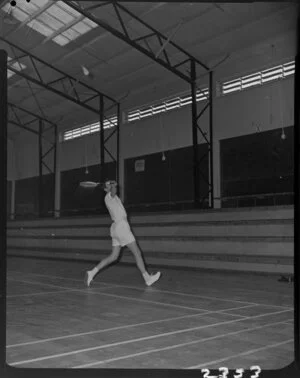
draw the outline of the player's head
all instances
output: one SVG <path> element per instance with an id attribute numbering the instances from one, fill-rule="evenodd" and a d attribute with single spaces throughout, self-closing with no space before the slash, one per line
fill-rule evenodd
<path id="1" fill-rule="evenodd" d="M 115 180 L 105 180 L 104 185 L 104 189 L 106 192 L 110 192 L 111 190 L 116 188 L 118 184 L 117 183 Z"/>

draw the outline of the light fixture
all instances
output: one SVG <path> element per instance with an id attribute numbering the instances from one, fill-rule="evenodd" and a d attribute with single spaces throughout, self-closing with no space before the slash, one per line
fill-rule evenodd
<path id="1" fill-rule="evenodd" d="M 93 79 L 94 76 L 93 75 L 89 70 L 88 68 L 82 65 L 81 67 L 82 69 L 83 75 L 91 79 Z"/>
<path id="2" fill-rule="evenodd" d="M 166 159 L 165 153 L 163 151 L 162 153 L 162 161 L 165 161 Z"/>
<path id="3" fill-rule="evenodd" d="M 91 75 L 90 74 L 89 70 L 84 66 L 82 66 L 82 70 L 84 75 L 87 76 Z"/>
<path id="4" fill-rule="evenodd" d="M 286 139 L 286 134 L 285 136 L 284 128 L 282 128 L 282 130 L 281 139 L 284 140 Z"/>

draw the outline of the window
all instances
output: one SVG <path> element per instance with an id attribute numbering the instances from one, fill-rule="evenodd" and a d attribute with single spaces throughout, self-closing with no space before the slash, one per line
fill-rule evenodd
<path id="1" fill-rule="evenodd" d="M 92 134 L 100 131 L 100 124 L 99 122 L 87 125 L 74 129 L 66 131 L 63 134 L 63 141 L 70 140 L 76 138 L 81 137 L 88 134 Z M 106 129 L 111 128 L 117 125 L 117 116 L 113 116 L 109 118 L 105 120 L 104 119 L 103 128 Z"/>
<path id="2" fill-rule="evenodd" d="M 63 46 L 76 39 L 80 36 L 88 32 L 97 26 L 97 24 L 93 22 L 61 1 L 55 2 L 51 0 L 33 0 L 29 3 L 22 1 L 18 1 L 17 6 L 12 9 L 8 2 L 2 9 L 4 11 L 11 14 L 14 18 L 31 28 L 60 45 Z"/>
<path id="3" fill-rule="evenodd" d="M 8 57 L 7 67 L 8 65 L 7 73 L 7 77 L 8 79 L 14 75 L 16 73 L 10 70 L 9 71 L 9 67 L 12 67 L 17 70 L 20 71 L 26 68 L 27 67 L 23 64 L 19 63 L 19 62 L 12 59 L 13 58 Z"/>
<path id="4" fill-rule="evenodd" d="M 222 93 L 223 95 L 234 92 L 239 91 L 251 87 L 264 84 L 274 80 L 282 79 L 294 74 L 295 70 L 295 62 L 293 61 L 287 63 L 270 68 L 263 71 L 257 72 L 253 74 L 236 79 L 222 83 Z"/>
<path id="5" fill-rule="evenodd" d="M 178 96 L 164 101 L 150 106 L 146 106 L 142 108 L 129 111 L 127 114 L 127 122 L 130 122 L 141 119 L 158 114 L 163 112 L 167 112 L 174 109 L 177 109 L 192 103 L 192 99 L 191 95 L 183 95 L 182 97 Z M 196 101 L 198 102 L 207 99 L 209 93 L 208 88 L 204 88 L 206 89 L 196 91 Z"/>

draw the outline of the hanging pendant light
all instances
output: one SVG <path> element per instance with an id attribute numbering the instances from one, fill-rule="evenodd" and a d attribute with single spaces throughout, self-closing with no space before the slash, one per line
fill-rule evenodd
<path id="1" fill-rule="evenodd" d="M 286 135 L 284 131 L 284 128 L 282 128 L 282 130 L 281 139 L 284 140 L 286 139 Z"/>

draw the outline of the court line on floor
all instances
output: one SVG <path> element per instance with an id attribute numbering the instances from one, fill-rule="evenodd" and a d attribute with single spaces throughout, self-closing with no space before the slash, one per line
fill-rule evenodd
<path id="1" fill-rule="evenodd" d="M 185 293 L 169 291 L 167 290 L 162 290 L 155 288 L 153 288 L 153 292 L 160 292 L 170 294 L 192 297 L 208 299 L 210 299 L 227 302 L 234 302 L 247 304 L 252 305 L 257 305 L 270 307 L 279 308 L 292 309 L 292 307 L 288 306 L 272 305 L 261 303 L 242 301 L 236 300 L 224 299 L 217 297 L 206 296 L 194 294 Z M 119 287 L 130 288 L 138 290 L 142 290 L 141 288 L 129 286 L 114 284 L 110 283 L 110 285 L 114 285 L 114 286 Z M 109 285 L 109 283 L 101 282 L 104 284 Z M 112 286 L 109 288 L 113 288 L 113 286 Z"/>
<path id="2" fill-rule="evenodd" d="M 118 295 L 116 294 L 111 294 L 98 291 L 94 291 L 88 290 L 89 294 L 97 294 L 105 296 L 123 299 L 138 302 L 154 304 L 167 307 L 181 308 L 181 309 L 197 311 L 209 311 L 206 309 L 198 308 L 194 307 L 178 305 L 174 304 L 149 300 L 131 297 Z M 24 280 L 14 279 L 9 278 L 8 280 L 16 282 L 21 282 L 39 285 L 49 286 L 53 287 L 57 287 L 63 289 L 72 289 L 70 288 L 57 285 L 49 284 L 41 282 Z M 87 289 L 83 290 L 84 289 L 74 289 L 74 291 L 85 293 L 87 292 Z"/>
<path id="3" fill-rule="evenodd" d="M 58 358 L 81 353 L 108 348 L 116 346 L 124 345 L 141 341 L 144 341 L 168 336 L 172 336 L 178 334 L 204 329 L 226 324 L 236 323 L 242 321 L 251 320 L 267 316 L 274 315 L 278 315 L 278 314 L 291 311 L 292 310 L 284 310 L 280 311 L 252 316 L 246 318 L 230 320 L 197 327 L 187 328 L 185 329 L 148 336 L 135 339 L 127 340 L 99 346 L 81 349 L 68 352 L 61 353 L 53 355 L 40 357 L 32 359 L 15 362 L 9 364 L 12 366 L 23 364 Z M 230 334 L 240 333 L 242 331 L 236 331 Z M 282 322 L 270 323 L 271 324 L 281 324 Z M 257 329 L 266 327 L 265 326 L 258 326 Z M 219 337 L 218 335 L 213 338 Z M 195 342 L 189 342 L 193 344 Z"/>
<path id="4" fill-rule="evenodd" d="M 237 331 L 227 333 L 215 336 L 208 337 L 197 340 L 191 342 L 187 342 L 166 347 L 153 349 L 124 356 L 112 358 L 104 360 L 86 364 L 78 365 L 72 368 L 85 368 L 93 366 L 112 362 L 125 359 L 132 358 L 159 352 L 174 349 L 205 342 L 229 336 L 236 335 L 241 333 L 255 330 L 263 328 L 270 326 L 281 324 L 283 322 L 273 322 L 275 323 L 270 323 L 262 326 L 258 326 Z"/>
<path id="5" fill-rule="evenodd" d="M 289 339 L 278 343 L 270 344 L 266 346 L 250 350 L 233 355 L 223 358 L 211 361 L 206 362 L 201 364 L 185 368 L 183 369 L 197 369 L 206 367 L 212 364 L 215 364 L 223 362 L 234 358 L 251 354 L 264 350 L 277 347 L 294 341 L 294 339 Z"/>
<path id="6" fill-rule="evenodd" d="M 294 307 L 288 306 L 271 305 L 267 304 L 254 302 L 242 301 L 231 299 L 222 299 L 224 298 L 206 296 L 194 294 L 178 292 L 171 291 L 158 289 L 156 288 L 150 288 L 154 291 L 162 293 L 166 293 L 170 294 L 186 296 L 198 298 L 210 299 L 215 300 L 226 302 L 234 302 L 238 303 L 247 304 L 266 306 L 270 307 L 279 308 L 291 309 Z M 117 287 L 128 288 L 137 290 L 141 291 L 145 291 L 145 288 L 142 288 L 137 286 L 123 285 L 105 282 L 94 282 L 94 286 L 96 284 L 110 285 L 112 289 L 114 286 Z M 25 273 L 25 274 L 41 276 L 60 279 L 65 280 L 78 281 L 82 282 L 82 280 L 57 276 L 40 274 L 36 273 Z M 20 273 L 24 274 L 24 272 L 12 271 L 10 271 L 20 274 Z"/>
<path id="7" fill-rule="evenodd" d="M 118 330 L 130 328 L 141 326 L 158 323 L 159 323 L 195 317 L 200 317 L 205 315 L 209 315 L 223 313 L 227 313 L 224 311 L 236 310 L 246 308 L 255 307 L 251 305 L 246 306 L 238 307 L 228 309 L 212 311 L 203 312 L 198 314 L 185 315 L 177 317 L 173 317 L 169 318 L 145 322 L 126 325 L 115 327 L 104 329 L 97 330 L 62 336 L 45 339 L 22 343 L 17 344 L 7 345 L 6 348 L 10 348 L 35 344 L 64 339 L 89 335 L 94 334 L 101 333 Z M 245 318 L 245 316 L 231 314 L 227 314 L 232 316 Z"/>
<path id="8" fill-rule="evenodd" d="M 64 289 L 66 290 L 61 290 L 45 292 L 39 292 L 33 293 L 21 294 L 11 295 L 7 295 L 6 298 L 27 297 L 26 296 L 44 295 L 60 293 L 75 291 L 77 291 L 77 289 Z"/>

